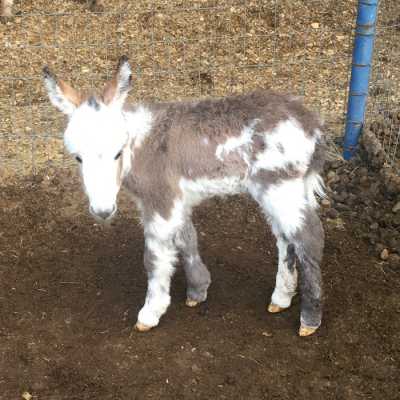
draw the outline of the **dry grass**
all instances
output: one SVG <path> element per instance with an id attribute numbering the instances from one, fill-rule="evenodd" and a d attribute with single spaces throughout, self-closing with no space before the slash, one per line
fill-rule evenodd
<path id="1" fill-rule="evenodd" d="M 40 76 L 43 65 L 48 64 L 60 75 L 83 87 L 96 86 L 109 76 L 119 56 L 124 53 L 129 56 L 136 76 L 132 100 L 143 99 L 167 100 L 195 97 L 218 96 L 245 91 L 258 87 L 271 87 L 305 96 L 305 102 L 322 113 L 332 134 L 341 135 L 351 52 L 351 36 L 356 1 L 301 1 L 297 0 L 201 1 L 130 1 L 108 0 L 105 13 L 92 14 L 84 3 L 70 0 L 55 0 L 16 1 L 15 10 L 22 14 L 0 25 L 0 119 L 0 165 L 8 170 L 18 167 L 18 173 L 30 173 L 32 168 L 39 169 L 50 164 L 65 164 L 61 136 L 64 120 L 49 104 L 42 87 Z"/>

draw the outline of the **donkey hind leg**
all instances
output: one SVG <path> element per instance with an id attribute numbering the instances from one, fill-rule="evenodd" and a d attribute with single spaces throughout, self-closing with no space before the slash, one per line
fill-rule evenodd
<path id="1" fill-rule="evenodd" d="M 175 238 L 175 243 L 178 249 L 180 250 L 183 257 L 185 274 L 186 274 L 187 286 L 187 293 L 186 306 L 193 307 L 206 300 L 208 288 L 211 282 L 211 277 L 207 268 L 204 264 L 199 254 L 198 247 L 197 234 L 194 226 L 191 220 L 187 220 L 183 228 L 177 234 Z"/>
<path id="2" fill-rule="evenodd" d="M 320 220 L 315 210 L 307 209 L 305 217 L 305 222 L 303 226 L 292 239 L 295 246 L 295 250 L 300 266 L 299 270 L 300 274 L 301 310 L 301 324 L 299 332 L 300 336 L 307 336 L 315 332 L 321 324 L 322 312 L 322 281 L 320 267 L 324 244 L 324 231 Z"/>
<path id="3" fill-rule="evenodd" d="M 304 180 L 300 178 L 288 180 L 276 185 L 271 185 L 260 191 L 260 185 L 256 185 L 254 190 L 249 190 L 261 205 L 270 220 L 275 237 L 284 237 L 287 242 L 289 251 L 293 248 L 299 262 L 298 269 L 300 280 L 301 310 L 301 325 L 299 335 L 304 336 L 314 333 L 321 323 L 322 311 L 322 297 L 320 264 L 324 242 L 322 225 L 312 203 L 308 199 L 309 195 Z"/>
<path id="4" fill-rule="evenodd" d="M 170 303 L 170 284 L 172 276 L 174 272 L 174 265 L 177 260 L 177 249 L 172 240 L 161 239 L 150 235 L 146 235 L 145 242 L 144 264 L 148 278 L 148 287 L 144 306 L 140 310 L 135 328 L 140 331 L 146 331 L 158 325 L 160 318 L 166 311 Z"/>
<path id="5" fill-rule="evenodd" d="M 292 298 L 296 295 L 297 283 L 297 270 L 295 266 L 295 249 L 293 244 L 289 244 L 282 236 L 277 236 L 277 244 L 279 257 L 275 288 L 273 292 L 270 305 L 268 307 L 268 312 L 275 313 L 282 311 L 291 305 Z"/>

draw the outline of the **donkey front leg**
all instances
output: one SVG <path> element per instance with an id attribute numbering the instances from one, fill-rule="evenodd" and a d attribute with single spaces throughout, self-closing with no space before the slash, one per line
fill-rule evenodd
<path id="1" fill-rule="evenodd" d="M 275 313 L 282 311 L 290 306 L 293 297 L 295 296 L 297 288 L 297 272 L 295 264 L 295 250 L 294 245 L 287 242 L 282 235 L 278 235 L 277 239 L 278 255 L 279 259 L 278 264 L 278 271 L 277 271 L 275 288 L 273 292 L 270 305 L 268 307 L 268 312 Z"/>
<path id="2" fill-rule="evenodd" d="M 174 266 L 177 260 L 177 249 L 172 239 L 163 239 L 150 235 L 146 235 L 145 240 L 144 264 L 148 278 L 148 285 L 145 303 L 138 315 L 138 319 L 135 328 L 139 331 L 148 331 L 153 327 L 157 326 L 161 317 L 166 311 L 170 303 L 170 284 L 172 276 L 174 272 Z"/>
<path id="3" fill-rule="evenodd" d="M 204 264 L 199 254 L 197 235 L 195 228 L 191 220 L 187 220 L 183 228 L 176 234 L 175 242 L 178 248 L 181 252 L 184 260 L 184 266 L 187 283 L 187 293 L 186 306 L 193 307 L 206 300 L 208 288 L 211 282 L 211 277 L 207 268 Z"/>

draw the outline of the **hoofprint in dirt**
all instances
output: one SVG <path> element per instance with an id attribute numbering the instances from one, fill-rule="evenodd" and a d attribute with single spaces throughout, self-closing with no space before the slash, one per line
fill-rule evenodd
<path id="1" fill-rule="evenodd" d="M 327 235 L 323 267 L 326 303 L 325 322 L 318 334 L 305 340 L 294 335 L 297 323 L 298 301 L 285 313 L 274 315 L 265 312 L 273 288 L 277 259 L 274 240 L 255 204 L 246 198 L 236 197 L 226 200 L 212 200 L 196 209 L 194 221 L 199 233 L 201 252 L 214 277 L 207 303 L 197 310 L 184 307 L 185 287 L 182 267 L 178 270 L 173 282 L 172 303 L 168 317 L 161 322 L 160 328 L 143 335 L 132 330 L 146 289 L 146 280 L 143 271 L 143 234 L 133 204 L 123 195 L 120 202 L 120 214 L 108 227 L 96 224 L 86 211 L 87 206 L 76 171 L 20 181 L 4 182 L 1 189 L 0 238 L 1 263 L 0 272 L 0 353 L 0 398 L 6 400 L 19 398 L 24 391 L 39 399 L 221 399 L 397 399 L 399 391 L 400 333 L 399 270 L 369 255 L 369 249 L 345 214 L 323 218 Z"/>

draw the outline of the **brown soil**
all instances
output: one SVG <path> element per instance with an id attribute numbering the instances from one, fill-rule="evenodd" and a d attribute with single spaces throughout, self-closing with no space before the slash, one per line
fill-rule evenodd
<path id="1" fill-rule="evenodd" d="M 203 256 L 212 273 L 213 281 L 207 303 L 195 309 L 185 308 L 185 285 L 182 271 L 179 267 L 173 283 L 172 305 L 157 328 L 146 334 L 131 331 L 144 298 L 146 282 L 142 267 L 143 235 L 132 205 L 122 196 L 120 215 L 107 227 L 97 225 L 86 212 L 87 205 L 76 180 L 64 171 L 62 175 L 17 181 L 1 188 L 0 239 L 0 355 L 0 400 L 18 399 L 26 391 L 38 400 L 80 399 L 386 399 L 398 399 L 400 387 L 400 334 L 399 269 L 389 267 L 368 254 L 368 247 L 344 218 L 340 224 L 324 217 L 327 239 L 323 268 L 326 301 L 323 325 L 317 335 L 307 338 L 298 338 L 299 303 L 297 299 L 291 309 L 279 315 L 268 314 L 265 309 L 274 284 L 276 254 L 274 242 L 254 204 L 238 196 L 227 200 L 213 200 L 199 207 L 195 214 Z"/>

